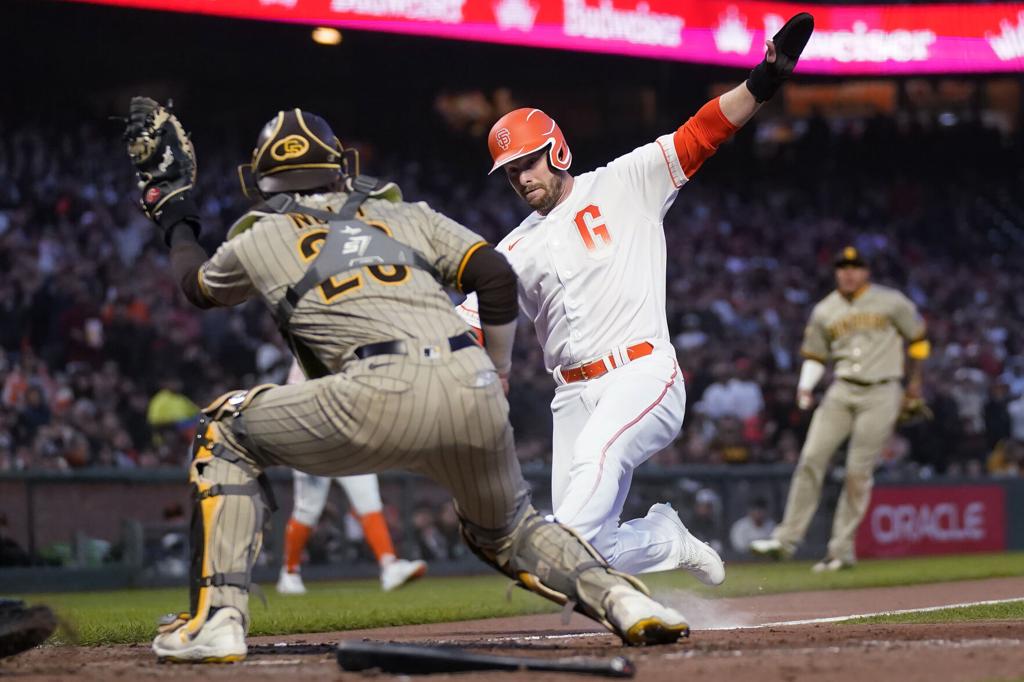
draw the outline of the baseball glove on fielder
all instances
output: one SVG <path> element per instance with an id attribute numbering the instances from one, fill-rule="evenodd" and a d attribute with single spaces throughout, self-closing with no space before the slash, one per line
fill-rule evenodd
<path id="1" fill-rule="evenodd" d="M 132 97 L 127 126 L 124 135 L 129 156 L 137 172 L 142 195 L 140 203 L 143 211 L 166 232 L 180 221 L 189 218 L 198 226 L 198 208 L 191 194 L 196 178 L 196 158 L 191 140 L 179 121 L 168 109 L 148 97 Z"/>
<path id="2" fill-rule="evenodd" d="M 22 601 L 0 600 L 0 658 L 11 656 L 34 647 L 44 642 L 57 628 L 57 618 L 47 606 L 26 606 Z"/>
<path id="3" fill-rule="evenodd" d="M 905 396 L 903 400 L 901 410 L 897 420 L 900 425 L 922 421 L 929 421 L 934 418 L 934 414 L 922 398 Z"/>

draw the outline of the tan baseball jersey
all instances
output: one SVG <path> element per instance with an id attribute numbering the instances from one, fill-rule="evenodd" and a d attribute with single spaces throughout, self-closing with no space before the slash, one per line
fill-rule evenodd
<path id="1" fill-rule="evenodd" d="M 442 288 L 427 271 L 401 266 L 373 266 L 345 272 L 329 279 L 302 298 L 289 322 L 289 330 L 315 352 L 331 371 L 338 371 L 359 346 L 394 339 L 443 339 L 468 331 L 466 323 L 456 314 Z M 273 310 L 289 286 L 300 280 L 327 237 L 326 224 L 314 218 L 296 213 L 283 215 L 269 214 L 256 221 L 252 227 L 224 243 L 199 271 L 200 286 L 206 296 L 223 305 L 234 305 L 258 293 Z M 461 273 L 469 256 L 485 242 L 475 233 L 423 204 L 368 199 L 357 214 L 362 220 L 419 251 L 440 272 L 445 285 L 461 290 Z M 304 206 L 335 211 L 345 202 L 345 193 L 302 197 Z"/>
<path id="2" fill-rule="evenodd" d="M 897 290 L 877 284 L 869 284 L 849 300 L 837 291 L 833 291 L 815 306 L 805 331 L 801 353 L 804 357 L 824 362 L 835 361 L 835 376 L 857 382 L 871 383 L 902 378 L 904 370 L 904 340 L 914 342 L 925 336 L 925 324 L 914 303 Z"/>

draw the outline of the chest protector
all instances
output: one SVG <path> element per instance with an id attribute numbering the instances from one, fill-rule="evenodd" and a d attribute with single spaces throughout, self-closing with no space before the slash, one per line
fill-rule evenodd
<path id="1" fill-rule="evenodd" d="M 303 206 L 291 196 L 284 194 L 275 195 L 254 209 L 262 212 L 283 214 L 298 213 L 326 222 L 327 234 L 324 243 L 300 280 L 287 288 L 285 295 L 271 312 L 280 332 L 309 379 L 330 375 L 331 371 L 309 346 L 290 332 L 289 323 L 298 304 L 304 296 L 330 278 L 351 270 L 369 266 L 405 266 L 424 270 L 441 284 L 442 276 L 420 252 L 355 217 L 358 209 L 378 184 L 377 179 L 367 176 L 356 176 L 352 182 L 352 189 L 338 213 Z"/>

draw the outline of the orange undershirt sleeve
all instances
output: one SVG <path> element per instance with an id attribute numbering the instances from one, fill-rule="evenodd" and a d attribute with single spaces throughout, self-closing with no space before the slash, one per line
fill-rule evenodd
<path id="1" fill-rule="evenodd" d="M 719 98 L 715 98 L 704 105 L 700 110 L 673 134 L 675 149 L 683 171 L 689 180 L 704 162 L 715 153 L 719 145 L 733 135 L 739 129 L 724 116 L 719 103 Z"/>

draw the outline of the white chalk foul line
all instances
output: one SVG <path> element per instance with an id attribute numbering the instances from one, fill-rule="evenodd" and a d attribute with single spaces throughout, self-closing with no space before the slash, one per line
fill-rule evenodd
<path id="1" fill-rule="evenodd" d="M 871 640 L 851 642 L 846 644 L 796 648 L 786 647 L 717 650 L 705 651 L 689 648 L 661 655 L 665 659 L 723 658 L 735 658 L 747 656 L 763 657 L 769 655 L 797 656 L 802 655 L 818 655 L 825 653 L 835 654 L 852 651 L 861 652 L 866 648 L 884 651 L 894 651 L 925 648 L 930 649 L 940 648 L 945 650 L 952 649 L 995 648 L 1007 649 L 1020 647 L 1024 640 L 1008 638 L 985 638 L 964 640 L 935 639 L 923 640 Z"/>
<path id="2" fill-rule="evenodd" d="M 1004 599 L 977 601 L 908 609 L 883 611 L 878 612 L 819 618 L 774 622 L 756 625 L 749 625 L 719 628 L 701 628 L 705 630 L 720 629 L 726 630 L 733 629 L 756 628 L 834 623 L 862 618 L 866 618 L 932 612 L 950 609 L 1005 604 L 1024 601 L 1024 596 Z"/>
<path id="3" fill-rule="evenodd" d="M 835 623 L 862 618 L 931 612 L 956 608 L 1005 604 L 1024 601 L 1024 596 L 1014 598 L 957 603 L 944 605 L 838 616 L 772 622 L 760 624 L 720 626 L 707 626 L 695 627 L 692 631 L 698 634 L 703 631 L 722 631 Z M 514 642 L 562 640 L 610 636 L 611 633 L 603 631 L 588 631 L 554 634 L 532 635 L 508 635 L 489 637 L 486 642 Z M 435 640 L 440 644 L 466 644 L 465 640 Z M 286 643 L 278 643 L 274 646 L 287 647 L 293 645 Z"/>
<path id="4" fill-rule="evenodd" d="M 733 630 L 835 623 L 862 618 L 933 612 L 949 609 L 1006 604 L 1024 601 L 1024 597 L 958 603 L 934 606 L 827 617 L 770 622 L 761 624 L 693 627 L 693 631 L 698 634 L 702 631 L 724 631 Z M 491 641 L 541 641 L 608 636 L 609 632 L 579 632 L 575 633 L 495 637 Z"/>

